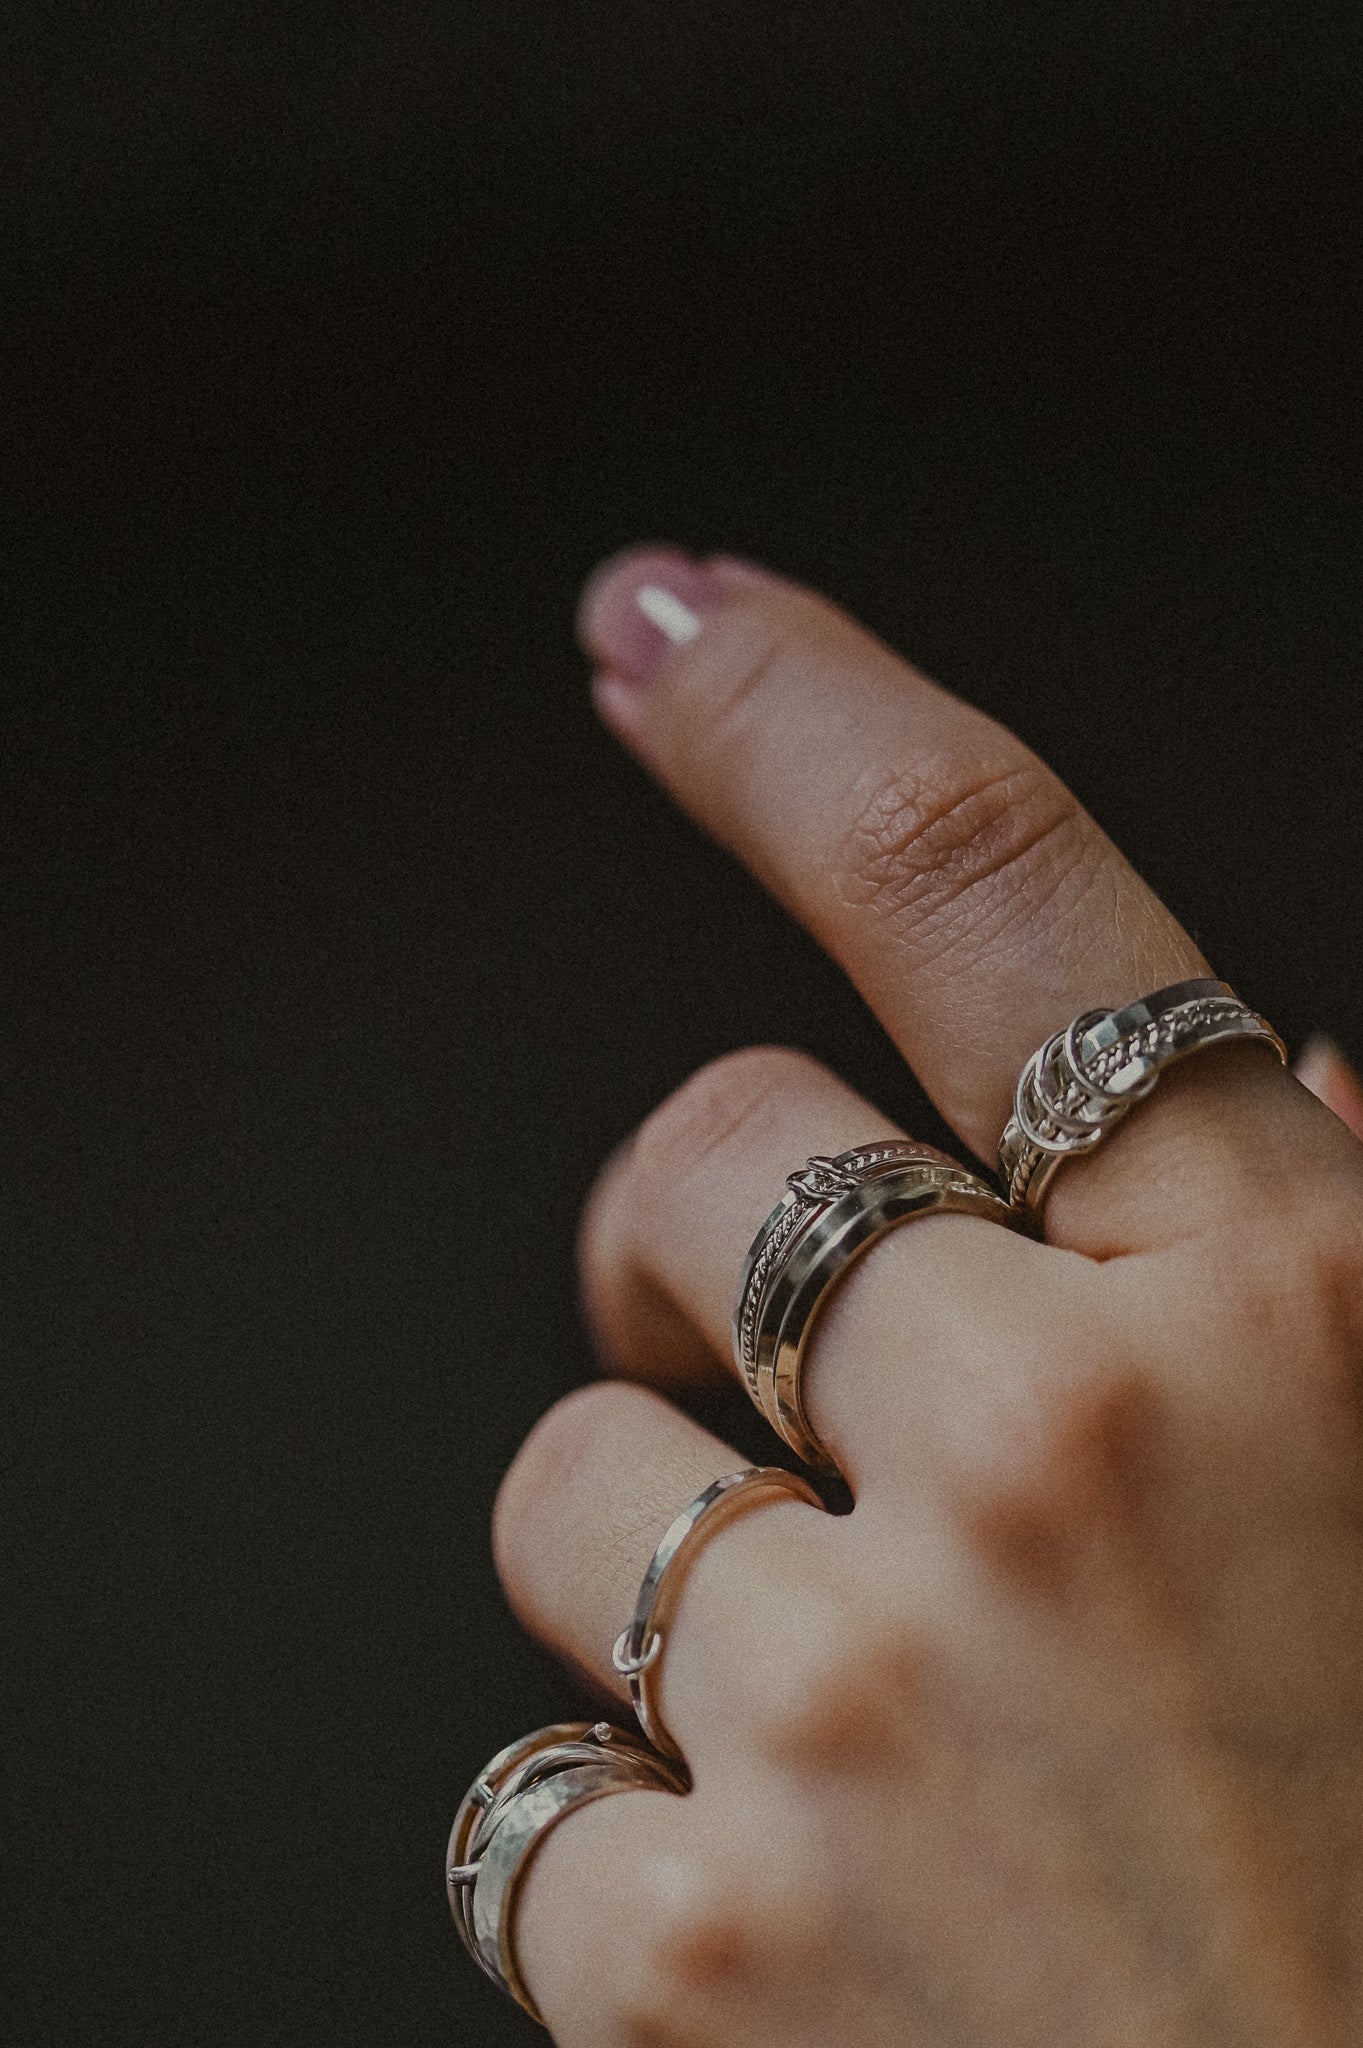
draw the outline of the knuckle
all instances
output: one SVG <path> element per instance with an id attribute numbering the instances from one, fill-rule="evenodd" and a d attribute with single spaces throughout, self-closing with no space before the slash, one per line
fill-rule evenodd
<path id="1" fill-rule="evenodd" d="M 868 1774 L 892 1767 L 910 1741 L 925 1691 L 924 1676 L 931 1654 L 925 1639 L 900 1617 L 876 1612 L 859 1612 L 845 1605 L 836 1619 L 825 1619 L 818 1633 L 807 1636 L 799 1656 L 774 1675 L 776 1680 L 754 1702 L 753 1726 L 757 1744 L 777 1768 L 821 1776 Z"/>
<path id="2" fill-rule="evenodd" d="M 780 1107 L 823 1071 L 809 1057 L 790 1049 L 763 1045 L 728 1054 L 699 1070 L 645 1121 L 635 1138 L 629 1166 L 647 1188 L 691 1177 L 733 1142 L 747 1144 Z"/>
<path id="3" fill-rule="evenodd" d="M 726 1887 L 716 1885 L 674 1908 L 657 1929 L 654 1956 L 658 1981 L 683 1992 L 753 1980 L 760 1972 L 767 1943 L 757 1914 L 736 1921 Z"/>
<path id="4" fill-rule="evenodd" d="M 806 1812 L 787 1807 L 780 1813 L 763 1811 L 760 1844 L 734 1831 L 702 1869 L 696 1862 L 688 1866 L 686 1884 L 649 1885 L 651 1913 L 639 1993 L 622 2014 L 626 2039 L 652 2048 L 713 2041 L 714 2034 L 689 2032 L 687 2016 L 747 2001 L 809 1969 L 810 1958 L 824 1953 L 833 1935 L 836 1910 L 827 1890 L 810 1886 L 802 1875 L 819 1859 L 822 1838 Z"/>
<path id="5" fill-rule="evenodd" d="M 1092 1561 L 1119 1546 L 1124 1552 L 1152 1550 L 1149 1504 L 1156 1482 L 1156 1467 L 1170 1422 L 1169 1399 L 1147 1370 L 1130 1364 L 1098 1364 L 1087 1358 L 1056 1374 L 1054 1352 L 1046 1375 L 1029 1378 L 1025 1392 L 988 1432 L 991 1447 L 949 1483 L 954 1515 L 972 1552 L 1020 1591 L 1059 1600 L 1080 1590 Z"/>
<path id="6" fill-rule="evenodd" d="M 906 769 L 879 776 L 862 796 L 835 863 L 835 881 L 842 900 L 895 928 L 912 929 L 917 949 L 936 935 L 934 950 L 948 952 L 969 932 L 996 938 L 1000 927 L 1023 915 L 1033 921 L 1060 897 L 1100 841 L 1078 802 L 1038 760 L 994 756 Z"/>

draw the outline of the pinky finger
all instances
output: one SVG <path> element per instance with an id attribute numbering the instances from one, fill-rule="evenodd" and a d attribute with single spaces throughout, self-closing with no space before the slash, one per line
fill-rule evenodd
<path id="1" fill-rule="evenodd" d="M 845 2014 L 830 2022 L 823 1995 L 824 1963 L 833 1944 L 828 1902 L 807 1875 L 817 1860 L 819 1836 L 815 1816 L 791 1802 L 783 1779 L 725 1786 L 723 1798 L 620 1795 L 589 1806 L 552 1831 L 526 1876 L 517 1916 L 516 1957 L 558 2048 L 811 2048 L 846 2036 Z"/>
<path id="2" fill-rule="evenodd" d="M 684 1803 L 667 1794 L 624 1793 L 592 1804 L 556 1826 L 534 1857 L 516 1905 L 515 1946 L 517 1963 L 558 2048 L 616 2048 L 628 2038 L 624 2021 L 657 1957 L 660 1928 L 669 1920 L 668 1892 L 684 1882 L 689 1860 L 677 1826 Z"/>

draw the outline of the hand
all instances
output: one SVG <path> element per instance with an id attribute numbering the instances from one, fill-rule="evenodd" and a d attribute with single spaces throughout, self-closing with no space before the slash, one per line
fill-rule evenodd
<path id="1" fill-rule="evenodd" d="M 1038 1243 L 969 1216 L 936 1216 L 892 1232 L 855 1269 L 820 1322 L 803 1381 L 807 1408 L 856 1497 L 846 1518 L 792 1501 L 755 1510 L 704 1548 L 687 1580 L 661 1674 L 662 1701 L 695 1777 L 690 1796 L 620 1795 L 571 1815 L 545 1842 L 524 1887 L 517 1951 L 557 2042 L 572 2048 L 1314 2048 L 1363 2040 L 1363 1145 L 1262 1049 L 1239 1046 L 1188 1060 L 1097 1151 L 1058 1174 Z M 1016 739 L 920 676 L 822 600 L 752 568 L 652 551 L 606 565 L 583 602 L 600 715 L 677 798 L 801 917 L 860 987 L 966 1147 L 991 1158 L 1023 1058 L 1070 1016 L 1210 971 L 1188 938 L 1058 781 Z M 793 1168 L 892 1128 L 832 1074 L 793 1052 L 759 1048 L 710 1066 L 657 1111 L 597 1184 L 581 1235 L 586 1304 L 610 1367 L 630 1380 L 675 1386 L 726 1371 L 731 1300 L 743 1254 Z M 507 1593 L 528 1627 L 618 1691 L 609 1655 L 659 1533 L 704 1484 L 746 1462 L 653 1391 L 616 1380 L 575 1393 L 545 1416 L 516 1460 L 497 1503 L 495 1550 Z"/>

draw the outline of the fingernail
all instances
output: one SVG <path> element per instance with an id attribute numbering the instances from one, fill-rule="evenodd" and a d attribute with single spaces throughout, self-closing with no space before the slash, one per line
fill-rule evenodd
<path id="1" fill-rule="evenodd" d="M 722 599 L 722 588 L 711 572 L 676 550 L 640 548 L 610 559 L 593 574 L 584 590 L 578 617 L 578 636 L 589 657 L 603 668 L 636 684 L 652 679 L 671 653 L 699 635 L 706 615 Z"/>

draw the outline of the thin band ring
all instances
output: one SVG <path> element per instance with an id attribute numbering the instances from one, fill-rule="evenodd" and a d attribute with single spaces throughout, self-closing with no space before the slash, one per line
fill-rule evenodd
<path id="1" fill-rule="evenodd" d="M 663 1720 L 657 1695 L 665 1631 L 683 1589 L 686 1571 L 700 1548 L 731 1523 L 757 1506 L 779 1499 L 793 1499 L 822 1508 L 817 1492 L 804 1479 L 779 1467 L 745 1468 L 712 1482 L 674 1519 L 660 1540 L 642 1580 L 632 1620 L 617 1639 L 612 1652 L 613 1667 L 627 1679 L 635 1712 L 644 1734 L 662 1756 L 679 1758 L 683 1752 Z"/>
<path id="2" fill-rule="evenodd" d="M 937 1212 L 973 1214 L 1010 1229 L 1030 1229 L 1030 1220 L 1013 1208 L 981 1179 L 941 1152 L 905 1139 L 859 1147 L 829 1159 L 813 1157 L 803 1172 L 789 1176 L 786 1193 L 753 1241 L 739 1282 L 732 1327 L 735 1360 L 753 1402 L 787 1444 L 808 1464 L 835 1471 L 835 1461 L 820 1441 L 804 1410 L 800 1374 L 819 1311 L 852 1262 L 897 1225 Z"/>
<path id="3" fill-rule="evenodd" d="M 575 1723 L 547 1726 L 506 1747 L 483 1769 L 461 1802 L 450 1837 L 446 1877 L 451 1910 L 462 1941 L 484 1973 L 541 2024 L 545 2024 L 520 1970 L 514 1944 L 514 1911 L 523 1879 L 543 1839 L 570 1811 L 617 1792 L 648 1789 L 680 1793 L 686 1789 L 686 1777 L 630 1733 L 606 1723 Z"/>

